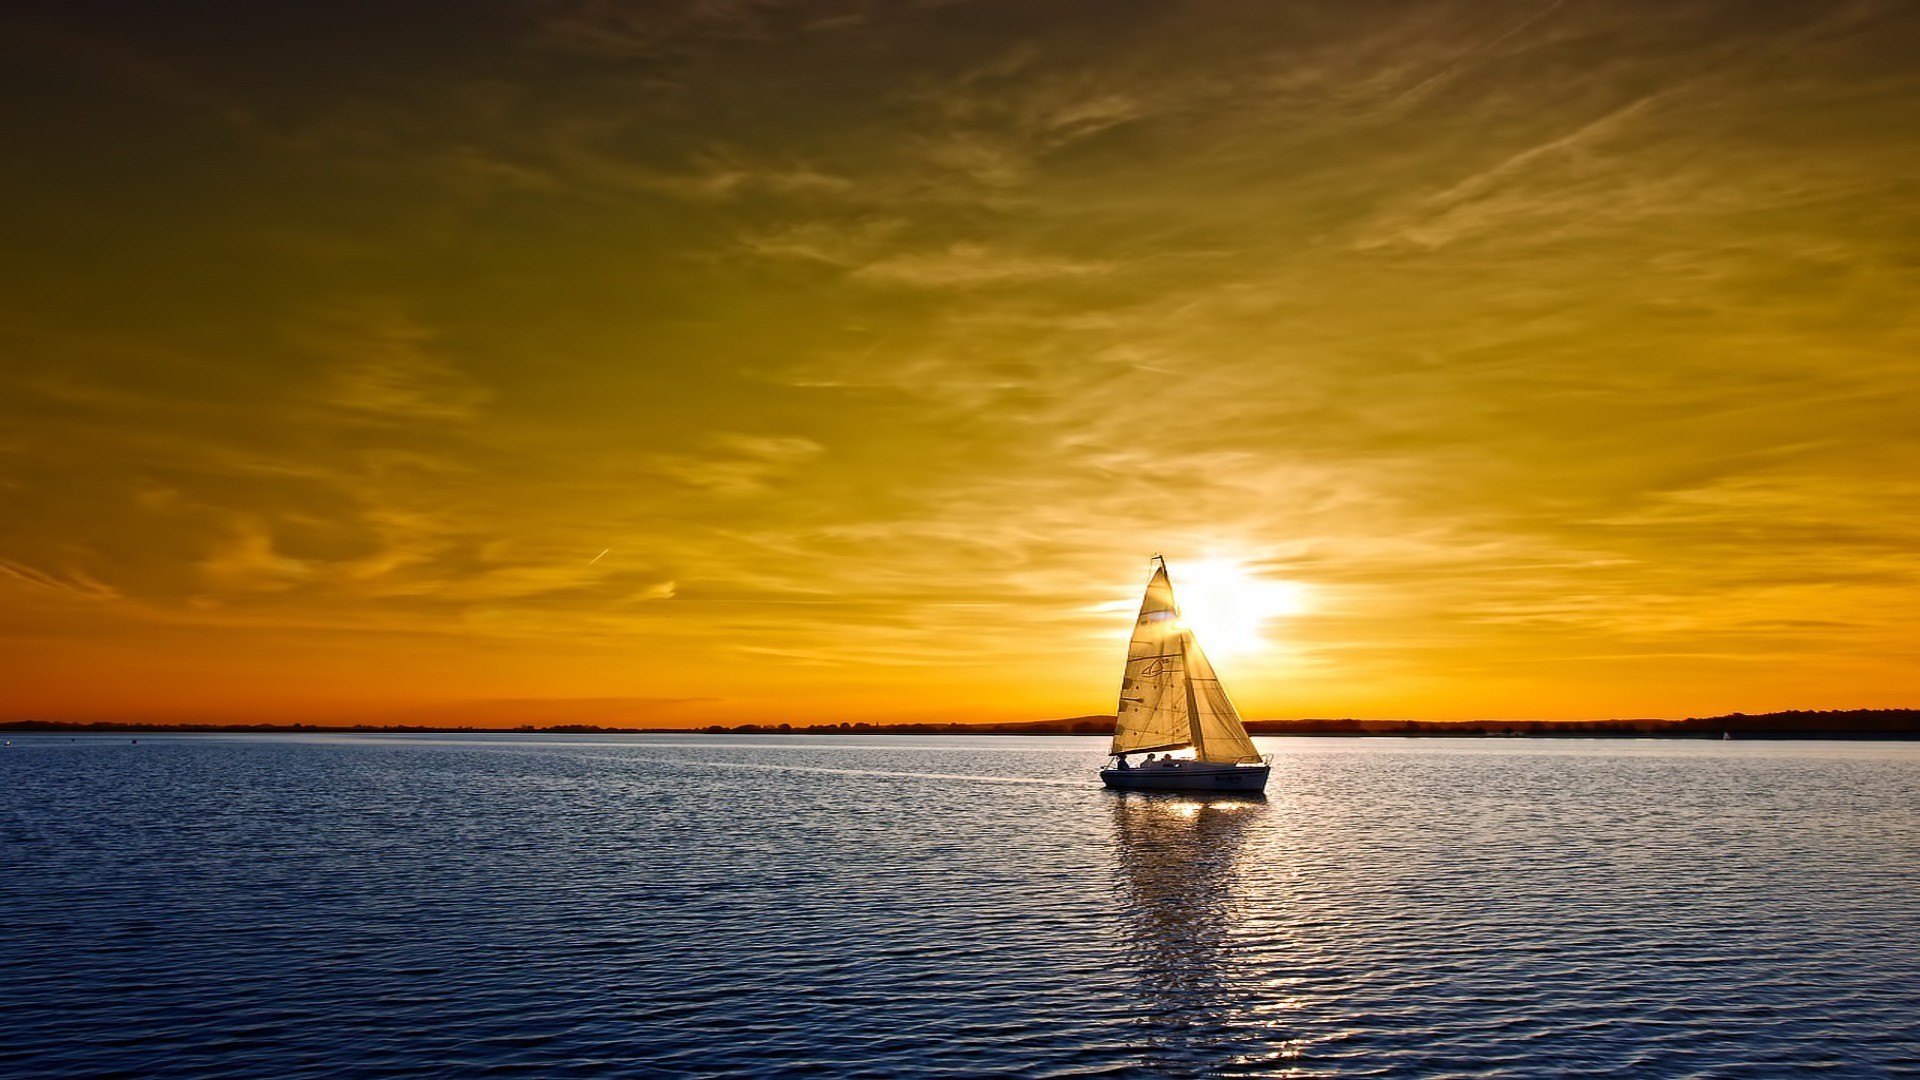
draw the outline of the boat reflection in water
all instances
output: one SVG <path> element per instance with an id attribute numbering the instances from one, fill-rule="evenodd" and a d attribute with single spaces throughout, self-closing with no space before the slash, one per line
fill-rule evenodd
<path id="1" fill-rule="evenodd" d="M 1136 980 L 1140 1030 L 1149 1069 L 1176 1074 L 1273 1058 L 1275 1034 L 1248 1020 L 1259 1012 L 1260 982 L 1243 970 L 1234 950 L 1247 926 L 1240 896 L 1249 840 L 1270 812 L 1261 795 L 1187 795 L 1135 792 L 1112 798 L 1113 848 L 1117 852 L 1116 897 L 1126 940 L 1120 943 L 1122 958 Z"/>

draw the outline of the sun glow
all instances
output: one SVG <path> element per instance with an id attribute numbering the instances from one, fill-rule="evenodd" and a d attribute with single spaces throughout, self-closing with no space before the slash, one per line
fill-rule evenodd
<path id="1" fill-rule="evenodd" d="M 1274 646 L 1264 634 L 1272 620 L 1301 614 L 1308 609 L 1308 588 L 1300 582 L 1262 578 L 1237 561 L 1217 559 L 1175 564 L 1170 571 L 1182 614 L 1209 656 L 1220 658 L 1256 653 Z"/>

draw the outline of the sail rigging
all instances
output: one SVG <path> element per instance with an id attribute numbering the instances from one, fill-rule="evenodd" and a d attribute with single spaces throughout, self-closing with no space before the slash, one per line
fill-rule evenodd
<path id="1" fill-rule="evenodd" d="M 1110 754 L 1193 749 L 1197 761 L 1222 764 L 1257 763 L 1261 760 L 1241 720 L 1189 627 L 1183 622 L 1163 561 L 1150 581 L 1130 640 Z"/>

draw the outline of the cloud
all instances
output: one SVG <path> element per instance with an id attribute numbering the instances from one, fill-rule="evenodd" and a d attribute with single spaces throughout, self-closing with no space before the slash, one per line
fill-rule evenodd
<path id="1" fill-rule="evenodd" d="M 440 584 L 433 594 L 437 600 L 476 601 L 518 599 L 574 592 L 592 585 L 608 577 L 611 571 L 577 563 L 527 563 L 487 567 L 470 571 Z"/>
<path id="2" fill-rule="evenodd" d="M 719 433 L 708 440 L 713 452 L 704 455 L 682 454 L 650 454 L 645 460 L 650 470 L 668 480 L 728 497 L 747 497 L 767 492 L 778 482 L 807 466 L 825 451 L 819 443 L 800 437 Z"/>
<path id="3" fill-rule="evenodd" d="M 453 552 L 459 541 L 440 516 L 409 507 L 373 503 L 362 507 L 360 518 L 363 527 L 375 538 L 376 548 L 367 554 L 343 560 L 331 569 L 369 597 L 424 595 L 439 593 L 442 583 L 433 565 Z"/>
<path id="4" fill-rule="evenodd" d="M 1690 81 L 1635 99 L 1577 127 L 1511 154 L 1491 167 L 1464 178 L 1440 192 L 1422 199 L 1396 223 L 1386 224 L 1357 242 L 1362 249 L 1397 241 L 1434 249 L 1476 232 L 1532 226 L 1535 240 L 1590 226 L 1594 219 L 1612 220 L 1654 205 L 1666 205 L 1672 196 L 1692 187 L 1679 180 L 1658 181 L 1612 176 L 1616 169 L 1563 161 L 1619 135 L 1636 118 L 1669 97 L 1685 92 Z M 1562 164 L 1559 174 L 1551 177 L 1544 195 L 1537 187 L 1541 177 L 1527 175 L 1549 164 Z M 1603 174 L 1597 183 L 1591 178 L 1594 173 Z"/>
<path id="5" fill-rule="evenodd" d="M 646 586 L 629 596 L 630 601 L 644 603 L 671 599 L 676 595 L 677 589 L 676 583 L 672 581 L 663 581 Z"/>
<path id="6" fill-rule="evenodd" d="M 927 289 L 971 289 L 1097 277 L 1115 273 L 1120 267 L 1112 262 L 1005 248 L 978 241 L 955 241 L 933 248 L 913 248 L 899 237 L 906 223 L 897 219 L 867 218 L 848 223 L 820 221 L 799 222 L 771 232 L 741 236 L 740 245 L 758 257 L 816 263 L 845 271 L 852 280 L 873 285 Z"/>
<path id="7" fill-rule="evenodd" d="M 117 590 L 94 579 L 82 571 L 72 570 L 64 575 L 51 573 L 8 559 L 0 558 L 0 578 L 7 579 L 8 583 L 63 599 L 97 602 L 118 600 L 122 597 Z"/>
<path id="8" fill-rule="evenodd" d="M 279 592 L 294 588 L 309 578 L 315 570 L 312 562 L 287 556 L 276 550 L 272 534 L 264 523 L 250 517 L 241 517 L 231 521 L 227 538 L 199 564 L 199 570 L 206 584 L 218 592 L 258 593 Z"/>
<path id="9" fill-rule="evenodd" d="M 807 163 L 766 164 L 752 161 L 737 153 L 723 149 L 711 149 L 698 155 L 692 171 L 681 173 L 632 174 L 638 186 L 695 199 L 724 200 L 761 196 L 845 196 L 856 187 L 853 180 L 824 171 Z"/>
<path id="10" fill-rule="evenodd" d="M 1474 43 L 1442 64 L 1439 69 L 1396 95 L 1392 101 L 1397 104 L 1429 94 L 1453 78 L 1466 66 L 1468 61 L 1482 58 L 1530 28 L 1536 23 L 1557 13 L 1563 8 L 1565 0 L 1554 0 L 1525 13 L 1518 19 L 1488 39 Z"/>
<path id="11" fill-rule="evenodd" d="M 1014 188 L 1033 176 L 1034 164 L 1031 153 L 1017 140 L 1004 134 L 977 132 L 954 132 L 921 140 L 919 148 L 926 162 L 943 171 L 957 173 L 990 188 Z"/>
<path id="12" fill-rule="evenodd" d="M 467 420 L 477 416 L 491 395 L 489 391 L 463 373 L 452 359 L 435 350 L 436 334 L 385 302 L 365 301 L 339 305 L 322 312 L 301 334 L 304 344 L 330 361 L 319 394 L 322 402 L 372 421 L 388 423 L 428 420 Z"/>
<path id="13" fill-rule="evenodd" d="M 1105 263 L 1048 256 L 997 251 L 985 244 L 958 242 L 938 251 L 908 252 L 885 256 L 861 266 L 853 272 L 854 279 L 922 288 L 972 288 L 1097 275 L 1110 272 L 1112 267 Z"/>
<path id="14" fill-rule="evenodd" d="M 866 216 L 850 222 L 819 220 L 790 222 L 769 230 L 744 233 L 737 238 L 740 245 L 755 256 L 816 262 L 844 269 L 855 269 L 878 256 L 908 224 L 901 218 L 882 216 Z"/>
<path id="15" fill-rule="evenodd" d="M 858 14 L 864 4 L 844 4 L 805 5 L 789 0 L 671 0 L 638 5 L 609 0 L 558 0 L 535 7 L 543 43 L 577 51 L 627 57 L 658 56 L 674 47 L 687 48 L 691 42 L 707 38 L 760 38 L 770 34 L 783 15 L 804 13 L 813 24 L 835 25 L 834 18 Z"/>

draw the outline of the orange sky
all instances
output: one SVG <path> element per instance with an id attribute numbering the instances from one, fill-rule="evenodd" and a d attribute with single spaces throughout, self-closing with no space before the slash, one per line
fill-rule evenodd
<path id="1" fill-rule="evenodd" d="M 1132 610 L 1158 551 L 1248 717 L 1590 718 L 1920 705 L 1920 422 L 1919 16 L 1909 4 L 1497 3 L 474 3 L 458 13 L 232 3 L 179 8 L 43 1 L 1 14 L 8 150 L 0 200 L 0 718 L 637 724 L 1028 719 L 1111 711 Z"/>

